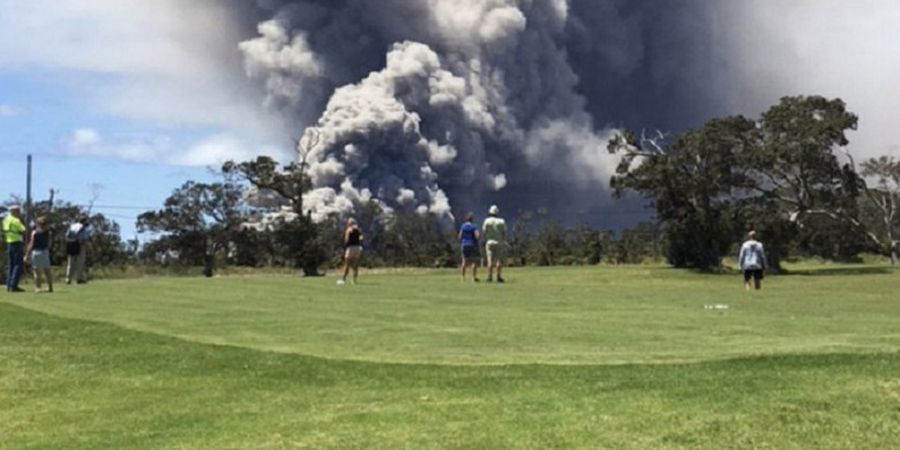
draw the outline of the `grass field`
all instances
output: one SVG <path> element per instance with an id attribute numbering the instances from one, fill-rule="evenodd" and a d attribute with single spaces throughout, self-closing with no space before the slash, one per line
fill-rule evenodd
<path id="1" fill-rule="evenodd" d="M 462 284 L 453 272 L 399 272 L 368 275 L 359 286 L 336 287 L 333 278 L 309 279 L 263 276 L 100 281 L 87 286 L 61 286 L 58 293 L 0 296 L 0 448 L 831 448 L 899 448 L 900 424 L 900 272 L 877 266 L 794 267 L 796 275 L 768 278 L 764 292 L 744 293 L 737 277 L 702 275 L 660 267 L 526 269 L 510 271 L 508 285 Z M 706 309 L 707 305 L 727 305 L 727 309 Z"/>

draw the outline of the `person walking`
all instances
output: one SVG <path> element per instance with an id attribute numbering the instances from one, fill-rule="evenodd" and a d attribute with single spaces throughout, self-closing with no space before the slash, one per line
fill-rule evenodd
<path id="1" fill-rule="evenodd" d="M 487 281 L 492 283 L 495 270 L 497 277 L 496 279 L 498 283 L 504 283 L 505 281 L 502 276 L 502 271 L 506 241 L 506 224 L 504 219 L 499 217 L 500 211 L 496 205 L 492 205 L 489 209 L 489 215 L 483 223 L 482 232 L 485 242 L 485 249 L 489 274 Z"/>
<path id="2" fill-rule="evenodd" d="M 53 292 L 53 280 L 51 267 L 50 250 L 50 245 L 52 241 L 46 217 L 39 217 L 36 222 L 37 226 L 31 235 L 26 252 L 26 261 L 30 259 L 32 266 L 33 276 L 35 284 L 35 292 L 40 292 L 42 284 L 41 275 L 46 279 L 49 294 Z"/>
<path id="3" fill-rule="evenodd" d="M 760 290 L 766 267 L 766 259 L 763 244 L 757 240 L 757 233 L 751 230 L 748 234 L 748 239 L 742 245 L 740 251 L 738 260 L 744 275 L 744 286 L 747 291 L 751 291 L 751 278 L 753 281 L 753 289 Z"/>
<path id="4" fill-rule="evenodd" d="M 337 282 L 341 285 L 346 284 L 351 269 L 353 273 L 352 283 L 357 284 L 359 267 L 363 251 L 362 244 L 364 237 L 355 219 L 349 218 L 347 223 L 343 237 L 344 255 L 344 270 L 342 279 Z"/>
<path id="5" fill-rule="evenodd" d="M 477 276 L 477 268 L 480 261 L 479 241 L 480 235 L 478 228 L 474 223 L 475 218 L 473 213 L 468 213 L 465 220 L 458 233 L 458 238 L 460 242 L 462 251 L 462 261 L 461 265 L 462 279 L 465 282 L 467 269 L 471 265 L 473 281 L 478 282 L 480 281 Z"/>
<path id="6" fill-rule="evenodd" d="M 21 219 L 21 207 L 15 204 L 9 208 L 9 213 L 6 218 L 2 221 L 2 232 L 8 255 L 8 271 L 6 281 L 6 286 L 7 292 L 14 293 L 25 292 L 18 286 L 23 272 L 24 256 L 24 241 L 27 230 Z"/>
<path id="7" fill-rule="evenodd" d="M 86 271 L 86 251 L 87 243 L 90 238 L 89 217 L 85 216 L 78 221 L 73 222 L 69 227 L 66 233 L 66 248 L 67 258 L 66 283 L 71 284 L 73 279 L 79 284 L 83 284 L 87 282 Z"/>

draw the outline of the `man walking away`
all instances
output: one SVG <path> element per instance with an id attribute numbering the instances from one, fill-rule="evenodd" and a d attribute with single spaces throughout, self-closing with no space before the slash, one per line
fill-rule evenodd
<path id="1" fill-rule="evenodd" d="M 504 283 L 505 281 L 502 276 L 502 271 L 505 247 L 506 245 L 506 224 L 503 218 L 499 217 L 500 211 L 496 205 L 492 205 L 489 210 L 489 216 L 485 221 L 482 228 L 484 238 L 486 242 L 485 246 L 489 273 L 488 282 L 492 282 L 495 269 L 498 283 Z"/>
<path id="2" fill-rule="evenodd" d="M 9 213 L 6 218 L 2 221 L 2 234 L 7 247 L 8 257 L 8 272 L 6 282 L 7 292 L 14 293 L 25 291 L 19 287 L 19 282 L 23 272 L 24 258 L 24 241 L 26 233 L 26 228 L 21 219 L 21 207 L 17 205 L 9 207 Z"/>
<path id="3" fill-rule="evenodd" d="M 66 283 L 71 284 L 73 277 L 79 285 L 86 283 L 86 273 L 85 269 L 86 255 L 86 245 L 90 237 L 89 222 L 89 218 L 85 216 L 79 221 L 73 222 L 69 227 L 66 234 L 66 248 L 67 256 Z"/>
<path id="4" fill-rule="evenodd" d="M 754 280 L 754 286 L 755 290 L 760 290 L 762 281 L 766 267 L 766 258 L 762 242 L 757 241 L 757 235 L 755 231 L 748 232 L 748 240 L 743 243 L 739 255 L 739 261 L 741 269 L 744 273 L 745 289 L 751 291 L 750 279 Z"/>
<path id="5" fill-rule="evenodd" d="M 474 223 L 474 213 L 468 213 L 465 222 L 460 229 L 458 235 L 462 251 L 462 259 L 461 268 L 463 281 L 465 280 L 467 268 L 471 266 L 472 270 L 473 281 L 478 283 L 477 272 L 477 268 L 480 261 L 480 254 L 478 242 L 480 237 L 478 228 Z"/>

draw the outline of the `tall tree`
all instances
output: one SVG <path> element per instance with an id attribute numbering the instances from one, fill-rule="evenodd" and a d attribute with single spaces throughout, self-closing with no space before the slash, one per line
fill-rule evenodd
<path id="1" fill-rule="evenodd" d="M 216 183 L 199 183 L 191 181 L 178 188 L 166 199 L 163 209 L 142 214 L 138 217 L 137 224 L 139 232 L 163 233 L 173 248 L 168 249 L 178 252 L 181 262 L 193 265 L 202 264 L 206 269 L 207 275 L 211 275 L 215 255 L 227 249 L 235 234 L 239 231 L 243 218 L 241 208 L 245 190 L 238 184 L 229 181 Z"/>
<path id="2" fill-rule="evenodd" d="M 892 264 L 900 266 L 900 161 L 892 157 L 885 156 L 878 158 L 873 158 L 863 162 L 861 175 L 874 182 L 873 186 L 865 185 L 864 222 L 868 224 L 871 231 L 871 238 L 880 252 L 891 257 Z"/>
<path id="3" fill-rule="evenodd" d="M 238 176 L 243 178 L 258 190 L 275 193 L 290 203 L 294 216 L 281 215 L 274 225 L 273 232 L 278 235 L 277 239 L 291 255 L 295 266 L 302 269 L 306 276 L 319 276 L 319 266 L 328 261 L 328 256 L 322 245 L 321 227 L 313 222 L 308 211 L 304 210 L 303 197 L 312 187 L 311 181 L 307 173 L 309 156 L 317 147 L 321 139 L 320 131 L 315 126 L 306 130 L 302 138 L 295 143 L 300 163 L 293 163 L 280 167 L 278 163 L 266 156 L 260 156 L 254 161 L 239 163 L 229 161 L 223 165 L 222 172 L 228 177 Z"/>
<path id="4" fill-rule="evenodd" d="M 759 123 L 759 143 L 753 151 L 748 153 L 743 165 L 748 176 L 753 179 L 752 188 L 762 195 L 776 201 L 781 211 L 802 228 L 812 216 L 824 216 L 836 222 L 846 222 L 859 227 L 857 201 L 862 183 L 850 159 L 842 160 L 846 153 L 843 149 L 848 145 L 847 132 L 857 129 L 858 117 L 847 111 L 843 101 L 816 96 L 808 97 L 784 97 L 780 103 L 764 113 Z"/>
<path id="5" fill-rule="evenodd" d="M 731 209 L 738 192 L 749 188 L 749 180 L 737 169 L 739 160 L 755 143 L 756 123 L 743 117 L 731 117 L 711 121 L 702 128 L 682 134 L 670 146 L 660 133 L 653 137 L 625 133 L 612 140 L 609 145 L 609 151 L 621 155 L 621 160 L 610 184 L 618 196 L 629 190 L 637 191 L 650 200 L 665 228 L 669 244 L 668 259 L 674 266 L 707 269 L 718 267 L 722 257 L 731 246 L 735 238 L 731 217 Z"/>

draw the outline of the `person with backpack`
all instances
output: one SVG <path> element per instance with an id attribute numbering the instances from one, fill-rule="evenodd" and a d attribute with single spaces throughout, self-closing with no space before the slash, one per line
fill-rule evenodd
<path id="1" fill-rule="evenodd" d="M 86 249 L 87 243 L 90 238 L 89 218 L 84 216 L 81 220 L 73 222 L 69 227 L 66 234 L 66 248 L 67 258 L 66 283 L 71 284 L 73 279 L 79 284 L 85 284 L 87 281 L 85 264 L 86 262 Z"/>
<path id="2" fill-rule="evenodd" d="M 39 217 L 36 222 L 37 226 L 31 235 L 26 252 L 26 261 L 30 261 L 32 265 L 34 282 L 35 282 L 35 292 L 40 292 L 42 283 L 41 276 L 42 274 L 46 280 L 49 294 L 53 292 L 53 283 L 50 254 L 50 245 L 52 240 L 46 217 Z"/>

